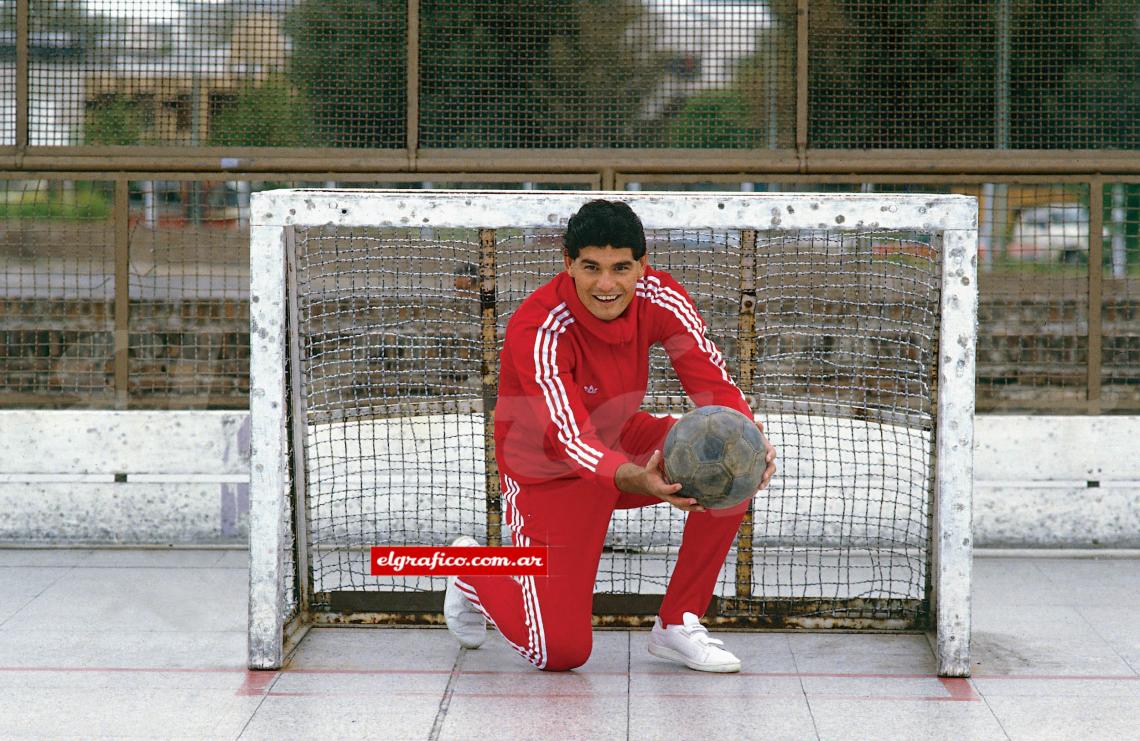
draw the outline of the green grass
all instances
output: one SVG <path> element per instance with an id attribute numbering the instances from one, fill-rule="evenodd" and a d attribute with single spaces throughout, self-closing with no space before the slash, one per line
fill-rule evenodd
<path id="1" fill-rule="evenodd" d="M 986 274 L 1029 277 L 1034 276 L 1047 276 L 1053 278 L 1063 278 L 1082 279 L 1088 276 L 1088 266 L 1084 264 L 1077 264 L 1058 262 L 1044 262 L 1020 261 L 1005 259 L 996 259 L 989 269 L 979 264 L 979 272 Z M 1127 265 L 1127 276 L 1140 276 L 1140 261 L 1137 261 L 1135 255 L 1129 255 L 1129 261 Z M 1104 270 L 1111 271 L 1111 259 L 1106 259 L 1103 264 Z"/>
<path id="2" fill-rule="evenodd" d="M 13 191 L 6 193 L 0 203 L 0 220 L 54 220 L 58 221 L 103 220 L 110 218 L 112 209 L 110 193 L 87 185 L 77 185 L 73 194 L 65 198 L 62 193 L 43 190 Z"/>

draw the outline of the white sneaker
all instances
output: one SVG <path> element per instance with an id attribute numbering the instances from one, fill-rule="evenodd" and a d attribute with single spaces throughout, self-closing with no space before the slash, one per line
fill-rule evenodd
<path id="1" fill-rule="evenodd" d="M 694 670 L 712 672 L 727 673 L 738 672 L 741 668 L 741 662 L 735 655 L 723 648 L 723 642 L 710 636 L 706 627 L 701 624 L 695 614 L 687 612 L 683 614 L 683 624 L 663 628 L 659 616 L 655 621 L 648 643 L 648 652 L 655 656 L 681 663 Z"/>
<path id="2" fill-rule="evenodd" d="M 487 630 L 485 617 L 455 584 L 457 576 L 450 576 L 447 580 L 444 604 L 444 616 L 448 630 L 462 646 L 471 649 L 479 648 L 486 641 Z M 479 546 L 479 544 L 474 538 L 465 535 L 457 538 L 449 544 L 453 547 Z"/>

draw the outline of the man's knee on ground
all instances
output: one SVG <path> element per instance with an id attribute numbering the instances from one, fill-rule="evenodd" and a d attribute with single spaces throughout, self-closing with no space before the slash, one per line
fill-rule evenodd
<path id="1" fill-rule="evenodd" d="M 580 635 L 573 640 L 562 641 L 553 645 L 548 642 L 547 649 L 547 658 L 543 670 L 548 671 L 565 671 L 576 668 L 586 663 L 592 653 L 592 636 L 588 632 L 583 640 Z"/>

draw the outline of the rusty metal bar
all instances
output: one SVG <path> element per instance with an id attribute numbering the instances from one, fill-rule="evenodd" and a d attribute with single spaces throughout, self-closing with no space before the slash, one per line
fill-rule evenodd
<path id="1" fill-rule="evenodd" d="M 739 287 L 739 306 L 737 336 L 737 351 L 738 357 L 737 384 L 747 397 L 751 397 L 753 386 L 755 335 L 755 315 L 756 289 L 755 282 L 757 230 L 742 230 L 739 263 L 740 274 Z M 754 503 L 750 506 L 741 523 L 737 544 L 737 557 L 735 573 L 735 589 L 737 599 L 745 600 L 752 597 L 753 571 L 753 551 Z"/>
<path id="2" fill-rule="evenodd" d="M 114 298 L 113 363 L 115 398 L 115 409 L 124 409 L 128 408 L 129 372 L 130 306 L 129 297 L 130 263 L 129 228 L 129 182 L 124 176 L 115 181 L 113 204 L 114 242 Z"/>
<path id="3" fill-rule="evenodd" d="M 801 170 L 807 169 L 806 157 L 808 144 L 809 70 L 809 8 L 810 0 L 797 0 L 797 15 L 796 68 L 795 74 L 796 88 L 796 117 L 795 132 L 796 152 L 802 166 Z"/>
<path id="4" fill-rule="evenodd" d="M 1047 414 L 1086 414 L 1089 410 L 1089 403 L 1085 398 L 1079 399 L 1051 399 L 1029 401 L 1014 399 L 981 399 L 976 406 L 976 411 L 981 414 L 998 412 L 1003 413 Z M 1136 402 L 1124 399 L 1118 400 L 1105 400 L 1101 399 L 1099 406 L 1101 412 L 1120 412 L 1137 410 Z"/>
<path id="5" fill-rule="evenodd" d="M 297 275 L 296 232 L 293 227 L 286 227 L 284 231 L 286 274 L 287 373 L 288 433 L 291 437 L 293 500 L 292 510 L 295 558 L 295 573 L 299 611 L 302 615 L 308 613 L 311 607 L 311 578 L 309 560 L 309 545 L 311 537 L 308 521 L 306 452 L 305 444 L 308 428 L 303 381 L 304 346 L 299 325 L 301 314 Z"/>
<path id="6" fill-rule="evenodd" d="M 609 175 L 604 169 L 600 172 L 560 173 L 533 171 L 500 172 L 456 171 L 436 173 L 441 179 L 508 183 L 532 181 L 544 181 L 556 183 L 581 183 L 595 189 L 611 190 L 622 188 L 627 181 L 651 181 L 663 183 L 723 182 L 737 185 L 741 181 L 760 177 L 769 182 L 794 184 L 847 183 L 865 182 L 875 184 L 935 184 L 968 185 L 987 183 L 1035 184 L 1089 183 L 1090 173 L 1059 175 L 1008 175 L 995 177 L 991 175 L 959 174 L 952 177 L 918 172 L 912 175 L 847 173 L 839 174 L 808 174 L 793 176 L 774 176 L 753 172 L 713 173 L 658 173 L 619 171 L 610 170 Z M 325 171 L 321 178 L 338 181 L 369 183 L 388 181 L 395 183 L 418 182 L 422 180 L 421 174 L 402 172 L 361 172 Z M 0 179 L 84 180 L 92 177 L 92 171 L 74 170 L 0 170 Z M 217 173 L 149 170 L 130 173 L 134 180 L 217 180 Z M 226 172 L 226 180 L 259 180 L 265 178 L 265 173 L 247 172 Z M 312 174 L 296 171 L 274 172 L 274 179 L 289 180 L 303 180 Z M 1140 176 L 1113 177 L 1113 182 L 1129 183 L 1140 181 Z"/>
<path id="7" fill-rule="evenodd" d="M 40 409 L 105 409 L 114 407 L 114 394 L 97 393 L 87 394 L 58 394 L 19 392 L 0 390 L 0 408 L 19 407 L 34 407 Z"/>
<path id="8" fill-rule="evenodd" d="M 15 407 L 107 409 L 114 406 L 114 395 L 43 394 L 0 391 L 0 408 Z M 1085 398 L 1075 399 L 1039 399 L 1029 402 L 1017 399 L 983 399 L 977 402 L 977 413 L 1076 414 L 1085 414 L 1088 410 L 1088 402 Z M 186 396 L 171 395 L 148 395 L 146 399 L 132 400 L 131 409 L 171 409 L 186 404 Z M 229 396 L 210 395 L 209 407 L 213 409 L 242 409 L 248 407 L 249 399 L 248 394 Z M 1109 398 L 1100 400 L 1101 413 L 1134 412 L 1138 411 L 1137 403 L 1130 399 L 1115 399 Z M 675 408 L 683 408 L 684 400 L 679 396 L 676 401 L 659 409 L 652 409 L 663 413 Z M 476 400 L 476 405 L 481 408 L 481 400 Z M 454 411 L 448 408 L 447 413 Z"/>
<path id="9" fill-rule="evenodd" d="M 481 172 L 468 170 L 436 173 L 441 179 L 508 183 L 532 181 L 544 181 L 556 183 L 578 183 L 605 190 L 619 189 L 628 181 L 650 181 L 664 183 L 722 182 L 737 185 L 743 180 L 759 178 L 762 174 L 767 182 L 795 184 L 849 183 L 864 182 L 874 184 L 922 184 L 975 185 L 984 183 L 1035 184 L 1089 183 L 1090 173 L 1062 175 L 1009 175 L 1003 176 L 960 174 L 952 177 L 922 173 L 910 175 L 894 175 L 850 173 L 825 175 L 770 176 L 760 173 L 750 172 L 681 174 L 677 173 L 617 172 L 585 172 L 578 174 L 542 172 Z M 326 171 L 321 176 L 330 180 L 367 183 L 389 181 L 394 183 L 419 182 L 423 177 L 419 174 L 404 172 L 374 172 L 370 173 Z M 92 177 L 92 171 L 72 170 L 0 170 L 0 179 L 84 180 Z M 131 172 L 131 178 L 141 180 L 217 180 L 217 173 L 151 170 Z M 245 172 L 226 172 L 225 177 L 232 180 L 259 180 L 265 178 L 265 173 Z M 276 180 L 305 180 L 311 173 L 282 171 L 273 175 Z M 1113 178 L 1113 182 L 1132 183 L 1140 181 L 1140 176 Z"/>
<path id="10" fill-rule="evenodd" d="M 1032 184 L 1087 184 L 1091 173 L 1047 175 L 983 175 L 973 174 L 939 175 L 926 173 L 902 174 L 880 174 L 856 173 L 784 175 L 770 175 L 753 172 L 713 173 L 659 173 L 622 171 L 615 173 L 615 181 L 620 185 L 629 181 L 659 183 L 723 183 L 738 186 L 741 182 L 761 177 L 768 182 L 797 185 L 842 183 L 849 184 L 931 184 L 956 186 L 979 185 L 986 183 L 1027 185 Z M 1136 177 L 1117 177 L 1113 182 L 1136 182 Z"/>
<path id="11" fill-rule="evenodd" d="M 766 600 L 763 613 L 758 613 L 755 604 L 734 599 L 714 598 L 704 621 L 719 628 L 753 630 L 758 628 L 799 630 L 844 629 L 898 633 L 926 629 L 925 617 L 919 600 L 858 598 L 831 600 L 801 600 L 782 598 Z M 313 602 L 326 607 L 312 614 L 313 623 L 319 625 L 410 625 L 441 624 L 444 592 L 382 592 L 361 591 L 318 593 Z M 661 595 L 624 594 L 595 594 L 593 601 L 593 626 L 597 628 L 631 628 L 651 626 L 660 607 Z M 878 617 L 902 610 L 912 616 L 903 619 Z M 818 617 L 830 611 L 834 616 Z"/>
<path id="12" fill-rule="evenodd" d="M 839 175 L 851 181 L 871 176 L 943 174 L 956 178 L 988 174 L 1011 177 L 1026 175 L 1073 175 L 1140 176 L 1140 152 L 1119 150 L 804 150 L 801 155 L 792 149 L 714 150 L 642 150 L 568 149 L 552 151 L 505 149 L 418 149 L 414 166 L 408 162 L 407 149 L 355 151 L 339 149 L 283 150 L 277 151 L 141 147 L 124 154 L 122 148 L 92 147 L 31 147 L 21 156 L 0 156 L 0 170 L 80 170 L 88 173 L 178 171 L 201 173 L 274 173 L 360 173 L 374 176 L 378 173 L 490 173 L 521 172 L 596 175 L 607 168 L 622 172 L 762 175 L 765 181 L 772 175 Z"/>
<path id="13" fill-rule="evenodd" d="M 115 394 L 113 388 L 110 392 L 85 394 L 58 394 L 0 391 L 0 408 L 17 407 L 47 409 L 116 409 Z M 202 404 L 196 403 L 194 397 L 174 394 L 163 395 L 153 394 L 142 400 L 136 399 L 131 401 L 130 406 L 131 410 L 160 410 L 198 408 L 205 408 Z M 209 396 L 208 409 L 229 409 L 238 410 L 247 409 L 249 404 L 249 394 L 228 396 Z"/>
<path id="14" fill-rule="evenodd" d="M 18 162 L 29 142 L 29 76 L 30 72 L 29 55 L 29 12 L 30 0 L 16 0 L 16 41 L 15 140 L 17 151 L 16 157 Z"/>
<path id="15" fill-rule="evenodd" d="M 418 131 L 419 121 L 419 73 L 420 51 L 419 39 L 420 23 L 420 0 L 407 0 L 406 63 L 406 146 L 409 167 L 414 170 L 416 166 L 419 143 Z"/>
<path id="16" fill-rule="evenodd" d="M 498 368 L 497 307 L 495 281 L 496 259 L 496 234 L 494 229 L 481 229 L 479 233 L 480 247 L 480 266 L 479 271 L 481 315 L 481 384 L 483 403 L 487 545 L 501 545 L 502 511 L 498 469 L 495 455 L 494 420 L 498 386 Z"/>
<path id="17" fill-rule="evenodd" d="M 487 172 L 456 171 L 441 173 L 432 173 L 442 179 L 494 183 L 512 183 L 532 181 L 542 181 L 554 183 L 581 184 L 597 190 L 601 181 L 600 173 L 586 172 L 578 174 L 540 172 Z M 320 174 L 322 180 L 371 184 L 378 182 L 407 183 L 420 183 L 423 179 L 422 174 L 403 172 L 362 172 L 326 171 Z M 93 172 L 89 170 L 0 170 L 0 179 L 84 180 L 92 178 Z M 137 180 L 166 180 L 215 181 L 220 178 L 217 172 L 170 171 L 130 171 L 130 178 Z M 264 180 L 267 173 L 247 172 L 225 172 L 225 180 L 244 181 Z M 303 180 L 312 178 L 312 173 L 293 171 L 273 172 L 273 180 Z"/>
<path id="18" fill-rule="evenodd" d="M 1104 180 L 1095 176 L 1089 181 L 1088 280 L 1088 414 L 1100 414 L 1102 352 L 1103 259 L 1103 242 Z"/>

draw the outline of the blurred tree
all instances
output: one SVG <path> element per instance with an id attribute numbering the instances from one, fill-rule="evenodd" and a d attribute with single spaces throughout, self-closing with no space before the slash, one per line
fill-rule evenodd
<path id="1" fill-rule="evenodd" d="M 143 115 L 134 101 L 113 97 L 88 105 L 83 125 L 83 143 L 89 145 L 135 145 L 144 144 L 145 126 Z"/>
<path id="2" fill-rule="evenodd" d="M 836 148 L 893 147 L 951 148 L 992 146 L 994 135 L 994 73 L 995 60 L 993 3 L 967 3 L 960 0 L 892 0 L 870 3 L 859 0 L 813 0 L 810 13 L 809 146 Z"/>
<path id="3" fill-rule="evenodd" d="M 679 148 L 756 148 L 764 146 L 766 132 L 763 126 L 763 119 L 740 93 L 732 90 L 714 90 L 701 93 L 688 98 L 679 112 L 668 122 L 665 140 L 665 146 Z"/>
<path id="4" fill-rule="evenodd" d="M 756 145 L 763 148 L 795 148 L 796 88 L 795 76 L 797 25 L 796 0 L 771 0 L 769 8 L 775 24 L 759 38 L 757 53 L 742 62 L 739 71 L 739 89 L 748 107 L 748 116 L 763 132 Z"/>
<path id="5" fill-rule="evenodd" d="M 312 124 L 312 139 L 306 143 L 316 146 L 387 148 L 404 146 L 406 94 L 406 4 L 401 0 L 303 0 L 287 16 L 284 29 L 294 44 L 287 75 L 308 102 Z"/>
<path id="6" fill-rule="evenodd" d="M 212 146 L 259 147 L 301 147 L 314 141 L 308 120 L 309 108 L 305 101 L 298 96 L 285 79 L 270 78 L 259 84 L 251 82 L 242 87 L 233 99 L 211 107 L 208 142 Z"/>
<path id="7" fill-rule="evenodd" d="M 1003 43 L 998 32 L 1001 3 L 974 3 L 961 0 L 887 0 L 873 4 L 860 0 L 812 0 L 810 15 L 810 139 L 813 147 L 878 147 L 989 148 L 996 145 L 997 62 Z M 1009 145 L 1015 148 L 1135 148 L 1140 142 L 1140 26 L 1136 21 L 1137 0 L 1009 0 Z"/>
<path id="8" fill-rule="evenodd" d="M 666 54 L 656 49 L 654 39 L 644 37 L 646 13 L 643 3 L 627 0 L 585 0 L 575 4 L 570 33 L 555 35 L 550 42 L 551 77 L 535 91 L 547 108 L 552 139 L 574 147 L 610 147 L 659 146 L 661 123 L 642 116 L 646 94 L 655 88 L 665 73 Z"/>
<path id="9" fill-rule="evenodd" d="M 1013 17 L 1012 100 L 1012 146 L 1024 148 L 1136 148 L 1140 143 L 1140 54 L 1140 19 L 1136 0 L 1104 0 L 1078 3 L 1055 0 L 1015 0 Z"/>
<path id="10" fill-rule="evenodd" d="M 423 0 L 421 102 L 422 144 L 437 147 L 563 147 L 642 146 L 655 143 L 660 124 L 639 118 L 643 97 L 664 73 L 661 55 L 635 36 L 636 24 L 646 14 L 643 5 L 635 0 L 513 0 L 461 4 L 452 0 Z"/>

